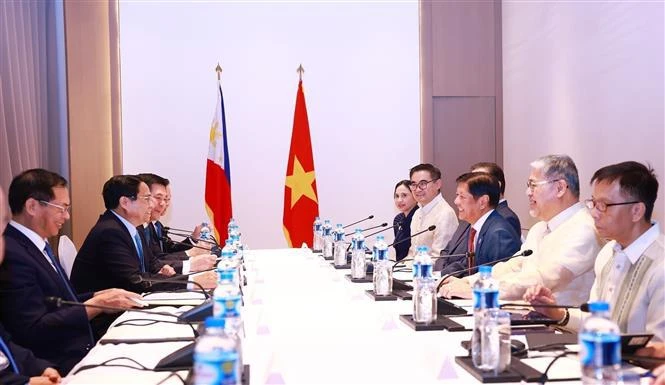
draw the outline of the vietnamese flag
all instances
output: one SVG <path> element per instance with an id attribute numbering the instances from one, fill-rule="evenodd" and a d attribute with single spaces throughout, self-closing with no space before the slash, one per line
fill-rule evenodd
<path id="1" fill-rule="evenodd" d="M 301 78 L 298 87 L 290 149 L 287 165 L 284 198 L 283 229 L 289 247 L 300 247 L 304 242 L 311 248 L 313 244 L 313 223 L 319 212 L 318 205 L 318 199 L 308 119 L 304 95 Z M 299 70 L 302 76 L 302 65 Z"/>
<path id="2" fill-rule="evenodd" d="M 216 109 L 211 125 L 210 132 L 208 155 L 206 167 L 205 202 L 206 210 L 211 221 L 211 229 L 214 233 L 215 239 L 222 244 L 227 237 L 227 227 L 232 215 L 231 184 L 230 166 L 229 159 L 223 95 L 221 85 L 218 80 L 218 91 Z"/>

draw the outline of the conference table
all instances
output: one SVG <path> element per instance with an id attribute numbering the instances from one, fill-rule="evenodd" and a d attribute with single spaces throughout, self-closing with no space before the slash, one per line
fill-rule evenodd
<path id="1" fill-rule="evenodd" d="M 247 284 L 244 289 L 244 303 L 243 313 L 245 337 L 243 344 L 244 363 L 250 365 L 250 384 L 468 384 L 480 383 L 455 361 L 455 357 L 468 354 L 460 343 L 471 338 L 471 331 L 415 331 L 399 319 L 400 314 L 412 314 L 411 300 L 375 301 L 365 292 L 373 287 L 371 283 L 352 283 L 346 276 L 351 270 L 336 269 L 327 261 L 307 249 L 280 249 L 276 250 L 249 250 L 245 252 Z M 83 367 L 90 367 L 118 357 L 129 357 L 148 369 L 153 369 L 159 360 L 194 340 L 190 325 L 170 323 L 174 318 L 166 315 L 149 315 L 129 311 L 122 314 L 114 324 L 132 322 L 121 326 L 112 326 L 101 341 L 117 340 L 113 343 L 98 343 L 64 380 L 64 384 L 183 384 L 175 374 L 122 367 L 101 366 L 79 371 Z M 144 297 L 166 305 L 152 308 L 154 312 L 179 314 L 202 300 L 201 293 L 157 293 Z M 579 375 L 579 366 L 576 354 L 558 360 L 550 372 Z M 526 360 L 541 372 L 557 353 L 538 352 L 538 358 Z M 130 343 L 133 338 L 160 338 L 164 337 L 188 339 L 186 341 Z M 144 322 L 135 319 L 151 319 L 167 321 L 145 326 L 135 326 Z M 138 364 L 120 358 L 111 363 L 132 366 Z M 176 374 L 184 379 L 188 372 L 182 371 Z M 576 384 L 580 381 L 565 381 L 558 384 Z M 469 323 L 472 317 L 467 317 L 461 323 Z M 468 301 L 460 301 L 460 305 L 469 306 Z M 512 338 L 524 340 L 523 334 Z"/>

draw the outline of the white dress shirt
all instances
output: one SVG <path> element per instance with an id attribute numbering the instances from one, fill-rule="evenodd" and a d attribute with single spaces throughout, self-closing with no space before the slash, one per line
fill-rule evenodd
<path id="1" fill-rule="evenodd" d="M 587 301 L 594 278 L 593 265 L 601 245 L 595 229 L 593 219 L 582 203 L 578 203 L 561 212 L 548 222 L 542 221 L 532 226 L 520 251 L 531 249 L 533 254 L 527 257 L 516 257 L 494 266 L 492 276 L 499 281 L 500 298 L 506 300 L 521 300 L 528 287 L 540 284 L 552 290 L 558 303 L 564 305 L 579 305 Z M 477 274 L 469 278 L 472 285 L 477 276 Z"/>
<path id="2" fill-rule="evenodd" d="M 599 253 L 595 265 L 596 278 L 591 289 L 590 301 L 602 300 L 609 303 L 611 317 L 619 326 L 622 333 L 654 333 L 654 340 L 665 341 L 665 275 L 664 238 L 656 222 L 649 229 L 624 249 L 615 241 L 608 242 Z M 583 320 L 587 315 L 578 310 L 571 310 L 568 328 L 579 330 Z"/>
<path id="3" fill-rule="evenodd" d="M 426 229 L 432 225 L 436 226 L 435 230 L 425 232 L 412 238 L 411 246 L 407 257 L 413 257 L 418 246 L 424 245 L 430 247 L 430 255 L 437 257 L 452 237 L 458 225 L 458 219 L 452 208 L 439 193 L 432 201 L 416 210 L 412 219 L 411 226 L 411 235 L 415 234 Z"/>

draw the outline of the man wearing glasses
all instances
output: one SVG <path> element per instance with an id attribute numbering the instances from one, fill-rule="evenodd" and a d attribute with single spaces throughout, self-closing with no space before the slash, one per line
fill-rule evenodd
<path id="1" fill-rule="evenodd" d="M 654 333 L 654 341 L 665 341 L 665 273 L 664 238 L 658 223 L 650 221 L 658 191 L 658 183 L 652 169 L 636 162 L 624 162 L 600 168 L 592 177 L 592 198 L 586 201 L 601 237 L 610 240 L 599 253 L 595 263 L 595 280 L 590 292 L 590 301 L 602 300 L 609 303 L 611 316 L 623 333 Z M 584 317 L 579 310 L 573 310 L 536 308 L 552 318 L 560 320 L 560 324 L 578 330 Z M 528 289 L 523 298 L 534 305 L 564 303 L 556 299 L 549 288 L 538 285 Z"/>
<path id="2" fill-rule="evenodd" d="M 410 169 L 410 188 L 419 206 L 413 217 L 411 224 L 411 234 L 416 234 L 435 224 L 435 229 L 413 237 L 408 257 L 414 257 L 417 246 L 424 245 L 428 247 L 432 256 L 437 257 L 451 238 L 458 225 L 457 217 L 453 209 L 443 198 L 440 191 L 442 183 L 440 170 L 432 164 L 420 164 Z"/>
<path id="3" fill-rule="evenodd" d="M 142 234 L 136 228 L 149 220 L 153 204 L 148 186 L 135 175 L 119 175 L 111 178 L 104 184 L 102 193 L 106 210 L 100 217 L 87 236 L 73 265 L 71 277 L 73 285 L 80 291 L 100 290 L 112 287 L 119 287 L 138 293 L 144 292 L 150 284 L 145 282 L 138 282 L 138 276 L 162 279 L 175 275 L 173 267 L 159 262 L 153 255 Z M 172 287 L 182 289 L 182 286 Z"/>
<path id="4" fill-rule="evenodd" d="M 160 220 L 165 213 L 170 203 L 170 194 L 168 188 L 169 180 L 158 175 L 150 173 L 144 173 L 137 176 L 148 185 L 153 201 L 153 207 L 149 221 L 137 228 L 144 232 L 146 241 L 154 256 L 171 265 L 177 272 L 186 274 L 190 272 L 205 270 L 213 267 L 217 258 L 209 253 L 210 244 L 204 243 L 198 245 L 202 247 L 194 247 L 173 242 L 168 237 Z M 200 225 L 193 230 L 192 238 L 197 239 L 200 233 Z M 201 248 L 205 246 L 208 250 Z"/>
<path id="5" fill-rule="evenodd" d="M 593 266 L 597 254 L 600 249 L 600 241 L 594 228 L 593 219 L 583 203 L 579 202 L 579 181 L 577 169 L 571 158 L 565 155 L 547 155 L 531 163 L 531 171 L 527 184 L 526 194 L 529 200 L 529 214 L 541 221 L 531 227 L 522 246 L 520 252 L 529 249 L 533 251 L 533 255 L 526 257 L 517 257 L 495 265 L 492 274 L 499 283 L 500 299 L 513 300 L 521 299 L 529 287 L 539 284 L 551 290 L 560 303 L 568 305 L 579 305 L 587 301 L 590 289 L 594 279 Z M 471 298 L 473 284 L 477 278 L 477 274 L 460 279 L 449 277 L 439 291 L 440 296 Z"/>
<path id="6" fill-rule="evenodd" d="M 8 199 L 13 218 L 4 232 L 6 250 L 4 263 L 0 267 L 0 321 L 18 344 L 32 350 L 36 356 L 54 362 L 65 375 L 80 360 L 95 343 L 89 320 L 97 319 L 101 313 L 100 309 L 89 307 L 57 307 L 45 303 L 45 298 L 50 296 L 87 304 L 128 308 L 137 306 L 131 299 L 139 296 L 124 290 L 114 289 L 92 292 L 75 291 L 48 242 L 48 238 L 56 236 L 65 221 L 69 219 L 70 202 L 66 180 L 58 174 L 42 169 L 32 169 L 17 175 L 11 182 L 8 193 Z"/>

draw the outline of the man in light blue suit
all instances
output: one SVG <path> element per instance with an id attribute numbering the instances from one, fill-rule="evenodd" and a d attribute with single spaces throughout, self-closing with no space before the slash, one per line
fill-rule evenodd
<path id="1" fill-rule="evenodd" d="M 458 271 L 484 264 L 487 264 L 509 256 L 518 251 L 521 245 L 520 237 L 509 222 L 496 211 L 500 195 L 500 186 L 498 180 L 491 175 L 486 173 L 473 172 L 464 174 L 457 178 L 457 184 L 456 197 L 454 202 L 458 209 L 459 219 L 470 224 L 464 228 L 460 226 L 435 265 L 435 269 L 440 269 L 442 276 L 457 272 L 456 276 L 462 276 L 472 274 L 475 269 L 463 272 Z M 449 257 L 444 256 L 451 254 L 468 253 L 467 256 Z"/>

